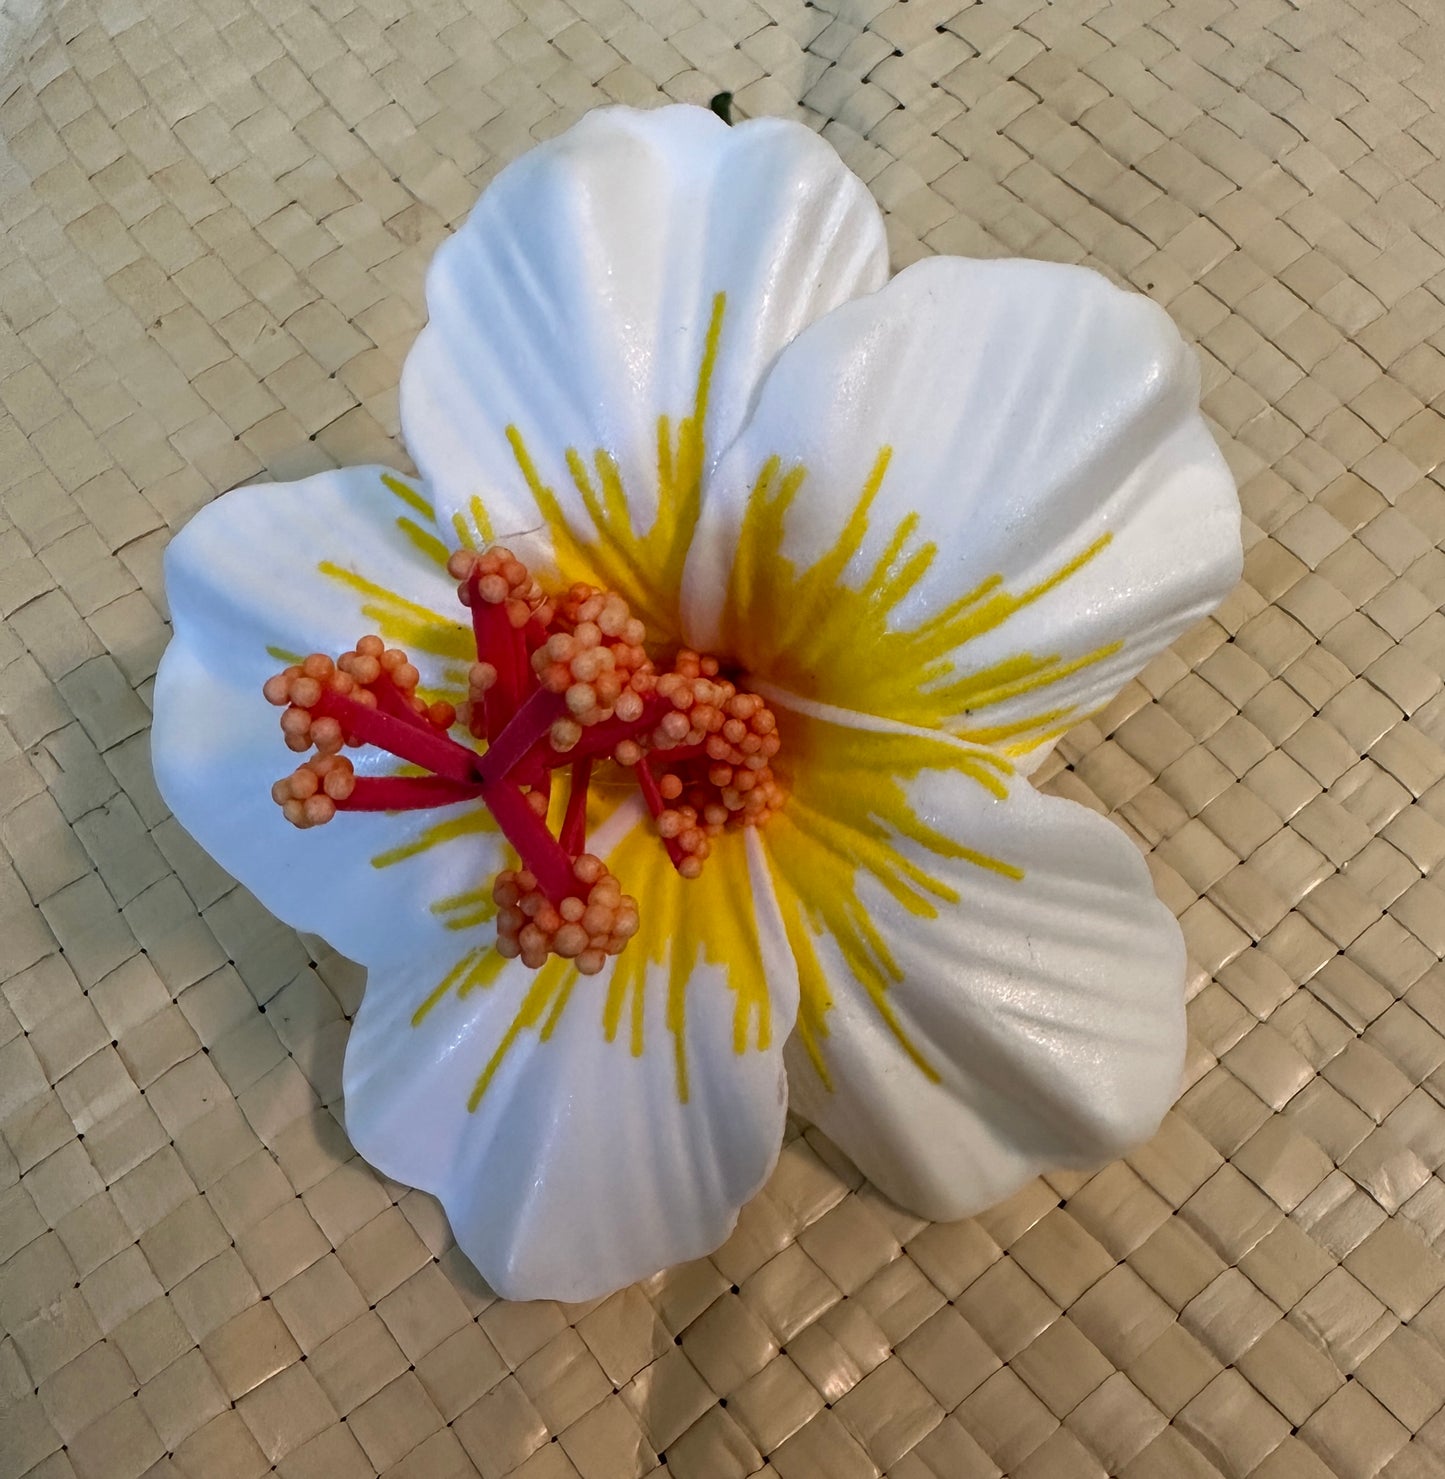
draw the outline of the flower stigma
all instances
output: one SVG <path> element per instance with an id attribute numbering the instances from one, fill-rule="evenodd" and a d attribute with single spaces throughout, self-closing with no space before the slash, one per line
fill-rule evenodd
<path id="1" fill-rule="evenodd" d="M 638 932 L 638 907 L 602 860 L 586 850 L 588 789 L 603 766 L 635 783 L 673 867 L 685 880 L 699 877 L 715 839 L 729 829 L 759 825 L 781 807 L 786 795 L 771 765 L 781 746 L 776 718 L 761 697 L 733 683 L 716 657 L 681 648 L 663 668 L 649 651 L 647 630 L 618 593 L 578 582 L 560 595 L 549 595 L 508 548 L 459 549 L 446 565 L 471 619 L 476 652 L 461 705 L 418 696 L 419 672 L 404 652 L 369 634 L 337 658 L 316 652 L 267 679 L 265 699 L 282 710 L 280 725 L 288 749 L 311 756 L 271 788 L 286 820 L 303 829 L 325 824 L 344 811 L 402 812 L 476 801 L 486 807 L 519 859 L 493 881 L 498 953 L 536 970 L 553 955 L 573 962 L 581 974 L 594 975 Z M 360 777 L 342 749 L 371 745 L 408 764 L 410 773 Z M 566 805 L 555 833 L 550 826 L 552 772 L 565 768 L 570 779 Z M 470 744 L 451 735 L 464 725 Z"/>

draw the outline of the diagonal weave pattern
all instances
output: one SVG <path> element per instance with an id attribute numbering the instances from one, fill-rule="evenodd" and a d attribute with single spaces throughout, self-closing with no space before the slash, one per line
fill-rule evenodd
<path id="1" fill-rule="evenodd" d="M 1445 1467 L 1445 890 L 1431 875 L 1445 855 L 1445 484 L 1445 16 L 1427 0 L 1182 0 L 989 0 L 734 0 L 704 13 L 686 0 L 199 0 L 61 0 L 0 16 L 0 1321 L 0 1479 L 353 1479 L 631 1479 L 666 1466 L 677 1479 L 930 1479 L 1327 1479 L 1427 1479 Z M 1049 1178 L 973 1223 L 927 1226 L 889 1207 L 812 1132 L 791 1137 L 776 1175 L 717 1255 L 585 1308 L 496 1303 L 456 1253 L 435 1203 L 374 1176 L 338 1129 L 339 1067 L 359 973 L 268 919 L 170 821 L 148 777 L 146 700 L 167 629 L 158 563 L 169 533 L 221 489 L 365 459 L 396 462 L 396 373 L 420 322 L 421 275 L 431 250 L 501 164 L 603 101 L 703 100 L 727 87 L 741 112 L 796 114 L 822 127 L 887 208 L 898 264 L 932 250 L 1087 261 L 1159 299 L 1202 350 L 1208 408 L 1243 486 L 1247 582 L 1222 610 L 1061 747 L 1046 784 L 1114 814 L 1148 850 L 1161 893 L 1182 917 L 1193 961 L 1189 1087 L 1154 1144 L 1092 1177 Z"/>

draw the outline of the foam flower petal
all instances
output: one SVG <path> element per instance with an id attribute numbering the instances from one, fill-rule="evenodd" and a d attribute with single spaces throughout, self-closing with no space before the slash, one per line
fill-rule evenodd
<path id="1" fill-rule="evenodd" d="M 730 652 L 748 668 L 809 699 L 965 735 L 1034 765 L 1057 735 L 1106 700 L 1153 655 L 1219 602 L 1240 573 L 1239 505 L 1232 480 L 1199 414 L 1197 364 L 1166 315 L 1146 298 L 1118 290 L 1094 272 L 1051 264 L 931 259 L 906 270 L 878 295 L 842 307 L 787 348 L 762 388 L 756 413 L 717 471 L 687 575 L 686 628 L 693 643 Z"/>
<path id="2" fill-rule="evenodd" d="M 352 1032 L 345 1068 L 346 1128 L 358 1150 L 385 1174 L 440 1196 L 460 1246 L 498 1293 L 511 1298 L 588 1299 L 712 1250 L 728 1236 L 740 1206 L 762 1185 L 778 1157 L 787 1102 L 782 1050 L 797 1002 L 792 967 L 755 835 L 718 851 L 701 880 L 684 884 L 649 837 L 623 842 L 651 932 L 597 977 L 583 978 L 557 959 L 538 973 L 502 960 L 478 941 L 472 977 L 448 956 L 424 958 L 401 970 L 373 973 Z M 640 833 L 637 810 L 629 808 L 624 828 Z"/>
<path id="3" fill-rule="evenodd" d="M 436 492 L 440 521 L 474 542 L 501 537 L 529 563 L 558 564 L 565 579 L 588 579 L 618 590 L 658 636 L 677 634 L 676 595 L 707 468 L 742 426 L 763 375 L 781 348 L 814 319 L 886 280 L 887 263 L 882 218 L 865 188 L 822 140 L 801 125 L 763 118 L 730 128 L 705 109 L 668 107 L 656 110 L 602 109 L 511 165 L 495 179 L 461 229 L 436 254 L 427 279 L 428 324 L 406 362 L 400 410 L 406 444 Z"/>
<path id="4" fill-rule="evenodd" d="M 972 775 L 969 746 L 929 733 L 813 719 L 804 720 L 809 767 L 807 783 L 768 827 L 766 843 L 802 978 L 800 1025 L 788 1052 L 792 1105 L 836 1141 L 886 1194 L 924 1216 L 952 1219 L 980 1211 L 1046 1168 L 1100 1164 L 1149 1136 L 1179 1091 L 1184 1045 L 1184 947 L 1176 921 L 1154 895 L 1145 861 L 1121 831 L 1083 806 L 1039 794 L 1017 777 L 991 788 Z M 845 874 L 854 884 L 847 908 L 836 907 L 837 880 Z M 898 858 L 888 869 L 875 866 L 882 846 Z"/>
<path id="5" fill-rule="evenodd" d="M 476 887 L 501 865 L 502 848 L 485 811 L 476 807 L 396 814 L 354 813 L 334 825 L 299 832 L 285 821 L 267 793 L 302 758 L 285 749 L 275 710 L 260 697 L 263 682 L 292 659 L 314 650 L 342 652 L 369 630 L 406 644 L 427 688 L 456 689 L 447 672 L 464 672 L 471 634 L 458 623 L 455 585 L 407 529 L 425 532 L 420 495 L 382 468 L 357 467 L 288 485 L 256 486 L 235 491 L 201 510 L 167 547 L 165 580 L 176 632 L 157 674 L 152 749 L 158 788 L 178 820 L 206 851 L 283 921 L 325 937 L 336 949 L 370 966 L 420 950 L 446 933 L 433 904 Z M 354 751 L 358 773 L 388 773 L 396 763 L 375 750 Z"/>

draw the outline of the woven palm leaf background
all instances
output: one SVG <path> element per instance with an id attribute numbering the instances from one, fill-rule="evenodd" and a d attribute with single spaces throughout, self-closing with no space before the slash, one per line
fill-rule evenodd
<path id="1" fill-rule="evenodd" d="M 0 1405 L 0 1479 L 365 1479 L 631 1479 L 654 1471 L 684 1479 L 987 1479 L 1370 1479 L 1445 1475 L 1445 725 L 1445 89 L 1445 11 L 1436 0 L 1060 0 L 718 0 L 26 0 L 0 13 Z M 1205 407 L 1243 490 L 1247 576 L 1228 603 L 1060 746 L 1042 784 L 1112 815 L 1141 846 L 1190 946 L 1191 1045 L 1184 1093 L 1151 1145 L 1096 1174 L 1047 1177 L 974 1222 L 929 1226 L 892 1208 L 816 1133 L 794 1125 L 775 1175 L 718 1254 L 586 1307 L 495 1301 L 454 1248 L 438 1205 L 369 1171 L 339 1129 L 340 1064 L 361 973 L 273 920 L 189 843 L 156 796 L 146 750 L 151 684 L 168 632 L 160 559 L 170 534 L 221 490 L 367 459 L 406 466 L 396 435 L 398 367 L 420 324 L 426 260 L 500 166 L 603 102 L 705 101 L 729 89 L 738 114 L 796 116 L 824 131 L 885 207 L 897 266 L 934 251 L 1087 262 L 1165 304 L 1204 362 Z"/>

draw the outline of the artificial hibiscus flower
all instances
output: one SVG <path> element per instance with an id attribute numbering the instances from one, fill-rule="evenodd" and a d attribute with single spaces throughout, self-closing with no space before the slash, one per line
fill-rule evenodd
<path id="1" fill-rule="evenodd" d="M 386 1175 L 439 1196 L 461 1247 L 502 1295 L 583 1300 L 717 1247 L 775 1163 L 790 1102 L 902 1205 L 938 1219 L 979 1211 L 1046 1167 L 1099 1164 L 1150 1134 L 1178 1090 L 1184 1038 L 1182 939 L 1132 842 L 1105 819 L 1028 784 L 1048 747 L 1224 596 L 1240 572 L 1239 508 L 1231 479 L 1198 412 L 1197 365 L 1161 309 L 1083 269 L 1034 262 L 927 259 L 888 281 L 884 225 L 865 188 L 813 132 L 771 119 L 729 127 L 703 109 L 601 110 L 504 170 L 430 268 L 429 317 L 401 378 L 401 425 L 419 480 L 367 466 L 227 493 L 172 541 L 165 571 L 176 631 L 157 678 L 153 757 L 162 793 L 184 827 L 272 912 L 367 966 L 368 982 L 346 1053 L 345 1123 L 357 1150 Z"/>

